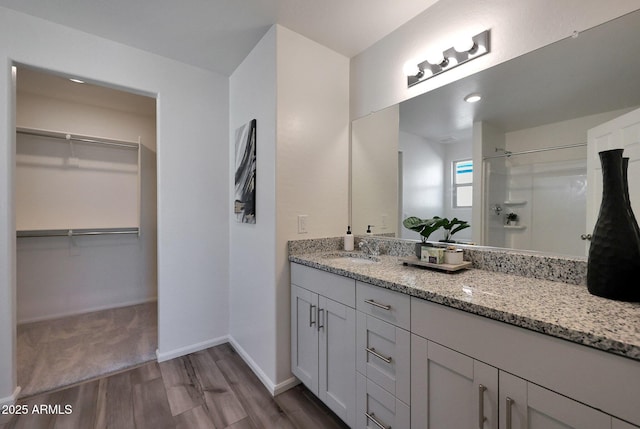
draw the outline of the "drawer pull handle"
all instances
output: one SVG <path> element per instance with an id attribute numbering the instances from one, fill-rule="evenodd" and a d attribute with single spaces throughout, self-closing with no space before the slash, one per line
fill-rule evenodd
<path id="1" fill-rule="evenodd" d="M 486 418 L 484 415 L 484 393 L 487 389 L 484 385 L 480 384 L 479 385 L 479 400 L 478 404 L 479 408 L 478 413 L 479 418 L 478 423 L 479 429 L 483 429 Z"/>
<path id="2" fill-rule="evenodd" d="M 309 310 L 309 327 L 312 327 L 316 322 L 317 321 L 313 319 L 314 309 L 317 307 L 314 305 L 310 305 Z"/>
<path id="3" fill-rule="evenodd" d="M 373 300 L 369 299 L 364 301 L 366 303 L 374 306 L 388 311 L 391 310 L 391 305 L 389 305 L 381 304 Z"/>
<path id="4" fill-rule="evenodd" d="M 510 397 L 506 397 L 506 429 L 512 429 L 512 404 L 515 402 Z"/>
<path id="5" fill-rule="evenodd" d="M 383 429 L 392 429 L 391 426 L 386 426 L 376 419 L 374 412 L 369 414 L 370 413 L 365 412 L 364 415 L 375 424 L 378 428 Z"/>
<path id="6" fill-rule="evenodd" d="M 321 330 L 319 329 L 324 329 L 325 317 L 325 310 L 323 309 L 318 309 L 318 317 L 317 315 L 318 321 L 318 325 L 317 327 L 319 332 Z M 322 322 L 319 321 L 320 317 L 320 313 L 322 316 Z"/>
<path id="7" fill-rule="evenodd" d="M 368 348 L 367 346 L 366 351 L 369 353 L 382 360 L 387 363 L 391 363 L 392 361 L 392 357 L 386 357 L 380 354 L 373 348 Z"/>

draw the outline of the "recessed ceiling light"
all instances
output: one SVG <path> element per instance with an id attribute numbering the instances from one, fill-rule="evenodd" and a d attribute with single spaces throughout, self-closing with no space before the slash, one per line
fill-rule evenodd
<path id="1" fill-rule="evenodd" d="M 81 84 L 85 83 L 85 82 L 79 79 L 74 78 L 70 78 L 69 80 L 75 83 L 77 83 Z"/>
<path id="2" fill-rule="evenodd" d="M 464 101 L 468 102 L 469 103 L 475 103 L 481 100 L 482 96 L 480 94 L 476 93 L 472 93 L 464 97 Z"/>

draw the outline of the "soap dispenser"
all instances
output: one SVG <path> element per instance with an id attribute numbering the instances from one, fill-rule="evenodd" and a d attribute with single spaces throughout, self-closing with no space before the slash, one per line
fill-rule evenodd
<path id="1" fill-rule="evenodd" d="M 354 249 L 354 236 L 353 236 L 349 225 L 346 233 L 344 237 L 344 250 L 347 251 L 353 251 Z"/>

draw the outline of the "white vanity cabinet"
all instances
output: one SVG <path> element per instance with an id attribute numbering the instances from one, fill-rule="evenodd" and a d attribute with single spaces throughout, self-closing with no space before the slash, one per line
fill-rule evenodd
<path id="1" fill-rule="evenodd" d="M 351 427 L 355 427 L 355 395 L 356 381 L 355 358 L 356 325 L 355 306 L 355 281 L 330 273 L 296 264 L 291 264 L 291 352 L 292 372 L 335 413 Z"/>
<path id="2" fill-rule="evenodd" d="M 411 394 L 411 428 L 432 429 L 459 428 L 475 428 L 498 429 L 498 369 L 460 353 L 416 335 L 412 335 L 411 344 L 411 371 L 412 375 Z"/>
<path id="3" fill-rule="evenodd" d="M 412 393 L 411 400 L 412 418 L 411 427 L 435 429 L 454 427 L 517 429 L 610 429 L 634 428 L 640 420 L 640 362 L 573 343 L 412 297 L 411 303 L 412 351 Z M 465 421 L 476 421 L 471 427 L 469 423 L 457 425 L 446 424 L 446 413 L 452 413 L 452 419 L 464 414 Z M 475 418 L 480 416 L 481 403 L 486 418 L 481 426 Z M 483 400 L 479 395 L 479 383 L 485 387 Z M 439 421 L 432 418 L 433 409 L 438 416 Z M 499 419 L 494 419 L 496 410 L 500 410 Z M 465 414 L 475 412 L 470 418 Z"/>
<path id="4" fill-rule="evenodd" d="M 636 429 L 640 428 L 640 426 L 636 426 L 626 422 L 613 418 L 612 425 L 612 429 Z"/>
<path id="5" fill-rule="evenodd" d="M 376 286 L 366 283 L 358 281 L 356 284 L 356 307 L 358 311 L 384 321 L 408 331 L 410 330 L 410 299 L 409 295 Z"/>
<path id="6" fill-rule="evenodd" d="M 357 428 L 377 427 L 408 428 L 410 423 L 411 358 L 410 351 L 410 299 L 408 295 L 360 282 L 356 283 L 357 331 L 356 356 L 357 362 Z"/>
<path id="7" fill-rule="evenodd" d="M 372 428 L 372 429 L 405 428 L 409 428 L 410 424 L 410 410 L 409 406 L 387 391 L 360 373 L 357 373 L 357 423 L 356 428 L 361 429 Z"/>
<path id="8" fill-rule="evenodd" d="M 299 264 L 291 263 L 291 296 L 292 372 L 352 428 L 432 429 L 469 428 L 494 429 L 640 429 L 640 361 L 453 308 Z"/>
<path id="9" fill-rule="evenodd" d="M 499 400 L 500 416 L 500 427 L 506 429 L 604 429 L 613 428 L 611 416 L 554 392 L 515 376 L 504 372 L 500 372 Z"/>

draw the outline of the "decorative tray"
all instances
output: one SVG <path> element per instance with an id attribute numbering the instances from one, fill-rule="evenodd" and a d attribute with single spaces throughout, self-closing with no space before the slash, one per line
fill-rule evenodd
<path id="1" fill-rule="evenodd" d="M 463 261 L 463 263 L 454 265 L 450 264 L 439 264 L 431 263 L 417 259 L 414 255 L 413 257 L 401 258 L 397 259 L 405 265 L 411 265 L 423 267 L 432 268 L 443 271 L 449 272 L 453 272 L 458 271 L 463 269 L 467 269 L 472 267 L 472 262 L 468 261 Z"/>

